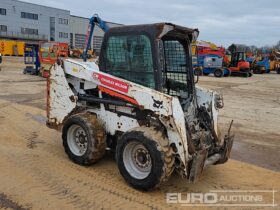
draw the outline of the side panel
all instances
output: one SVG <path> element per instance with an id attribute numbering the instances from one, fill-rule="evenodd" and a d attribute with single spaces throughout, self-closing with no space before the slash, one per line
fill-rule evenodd
<path id="1" fill-rule="evenodd" d="M 218 109 L 223 107 L 221 95 L 214 91 L 204 89 L 198 86 L 196 86 L 197 102 L 199 107 L 202 106 L 204 106 L 210 115 L 213 121 L 214 125 L 214 129 L 216 133 L 217 135 L 218 133 Z M 219 100 L 221 101 L 216 101 Z M 218 107 L 217 105 L 218 103 Z"/>
<path id="2" fill-rule="evenodd" d="M 72 91 L 69 86 L 65 76 L 64 70 L 59 66 L 56 64 L 51 68 L 50 72 L 50 76 L 48 79 L 48 85 L 47 90 L 48 88 L 47 113 L 47 117 L 48 119 L 47 124 L 51 127 L 57 128 L 58 126 L 59 125 L 63 123 L 63 121 L 68 114 L 76 107 L 76 100 Z"/>
<path id="3" fill-rule="evenodd" d="M 115 96 L 119 97 L 129 103 L 134 100 L 135 101 L 134 105 L 138 106 L 140 110 L 150 110 L 156 115 L 166 127 L 170 141 L 170 143 L 175 143 L 178 149 L 177 153 L 185 167 L 188 160 L 187 148 L 188 150 L 184 114 L 181 106 L 179 100 L 175 97 L 170 96 L 149 88 L 127 81 L 99 71 L 95 66 L 87 63 L 79 62 L 66 59 L 64 62 L 64 69 L 56 64 L 51 68 L 49 82 L 48 101 L 48 125 L 55 128 L 63 124 L 64 119 L 74 110 L 77 104 L 76 98 L 68 83 L 72 81 L 76 78 L 86 83 L 86 82 L 92 84 L 92 87 L 98 87 L 100 93 L 106 89 L 107 93 L 111 90 Z M 101 105 L 100 109 L 89 109 L 89 111 L 95 112 L 104 123 L 107 132 L 113 134 L 118 130 L 124 132 L 140 125 L 137 120 L 126 116 L 119 116 L 118 114 L 105 110 L 103 105 Z"/>

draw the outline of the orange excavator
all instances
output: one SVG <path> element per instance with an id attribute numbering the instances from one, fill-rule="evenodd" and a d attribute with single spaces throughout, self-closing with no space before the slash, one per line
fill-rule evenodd
<path id="1" fill-rule="evenodd" d="M 246 46 L 242 45 L 232 44 L 228 49 L 231 53 L 231 61 L 230 61 L 228 69 L 231 71 L 231 75 L 233 76 L 237 76 L 250 77 L 253 75 L 252 71 L 250 68 L 250 64 L 246 59 Z"/>

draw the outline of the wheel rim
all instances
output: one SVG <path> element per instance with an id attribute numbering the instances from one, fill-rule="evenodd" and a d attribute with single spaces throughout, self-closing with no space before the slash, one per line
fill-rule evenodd
<path id="1" fill-rule="evenodd" d="M 152 166 L 152 163 L 150 154 L 146 147 L 142 144 L 138 142 L 134 141 L 132 141 L 127 144 L 124 150 L 123 155 L 123 162 L 126 169 L 132 177 L 136 178 L 137 179 L 145 179 L 150 174 Z"/>
<path id="2" fill-rule="evenodd" d="M 81 126 L 77 125 L 73 125 L 68 129 L 67 136 L 67 141 L 69 148 L 73 154 L 77 156 L 80 156 L 84 155 L 87 149 L 88 145 L 88 138 L 85 131 Z"/>
<path id="3" fill-rule="evenodd" d="M 216 73 L 217 76 L 220 77 L 222 76 L 222 72 L 219 70 L 217 70 Z"/>

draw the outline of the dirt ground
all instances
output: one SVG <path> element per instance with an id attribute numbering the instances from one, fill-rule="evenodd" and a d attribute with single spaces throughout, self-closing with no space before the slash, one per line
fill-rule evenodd
<path id="1" fill-rule="evenodd" d="M 91 167 L 82 167 L 71 162 L 67 157 L 62 146 L 61 136 L 59 132 L 49 129 L 45 125 L 45 105 L 46 83 L 44 79 L 36 76 L 22 74 L 23 66 L 23 58 L 4 57 L 0 73 L 0 208 L 15 209 L 149 209 L 188 209 L 180 204 L 166 204 L 166 193 L 171 192 L 175 193 L 200 192 L 206 193 L 212 190 L 277 190 L 275 197 L 275 203 L 279 205 L 273 209 L 280 209 L 280 88 L 279 90 L 280 76 L 274 73 L 263 75 L 255 75 L 251 78 L 240 78 L 236 77 L 226 78 L 200 77 L 199 86 L 220 90 L 224 95 L 225 108 L 221 112 L 220 118 L 221 130 L 225 132 L 231 120 L 234 120 L 233 131 L 236 137 L 232 153 L 232 159 L 224 165 L 210 166 L 206 168 L 202 177 L 197 183 L 191 184 L 174 174 L 169 181 L 158 189 L 148 192 L 142 192 L 135 190 L 127 185 L 119 173 L 112 154 L 108 153 L 104 159 Z M 243 209 L 263 209 L 266 207 L 239 207 Z M 209 207 L 198 207 L 204 209 L 218 209 Z M 266 199 L 271 195 L 265 195 Z M 227 207 L 220 207 L 221 210 Z"/>

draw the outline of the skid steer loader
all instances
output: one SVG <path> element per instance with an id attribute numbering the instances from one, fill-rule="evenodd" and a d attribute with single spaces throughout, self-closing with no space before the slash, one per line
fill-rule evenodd
<path id="1" fill-rule="evenodd" d="M 116 160 L 120 173 L 127 182 L 136 189 L 146 190 L 155 188 L 168 179 L 174 170 L 188 180 L 194 182 L 207 165 L 224 163 L 228 160 L 234 139 L 229 130 L 225 136 L 221 137 L 218 127 L 218 110 L 223 107 L 223 98 L 219 93 L 196 86 L 192 66 L 190 43 L 198 37 L 198 30 L 179 26 L 169 23 L 124 26 L 108 29 L 104 37 L 98 62 L 82 62 L 69 59 L 59 60 L 52 67 L 48 78 L 47 125 L 51 128 L 62 131 L 63 145 L 66 153 L 73 162 L 82 165 L 91 165 L 102 158 L 106 149 L 112 149 L 115 153 Z"/>

